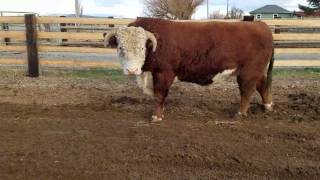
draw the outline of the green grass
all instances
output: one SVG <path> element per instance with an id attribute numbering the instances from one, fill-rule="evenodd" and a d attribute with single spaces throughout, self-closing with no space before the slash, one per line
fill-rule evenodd
<path id="1" fill-rule="evenodd" d="M 273 75 L 276 77 L 319 77 L 320 79 L 320 68 L 286 68 L 277 68 L 273 69 Z"/>
<path id="2" fill-rule="evenodd" d="M 114 69 L 98 68 L 92 68 L 94 69 L 76 70 L 72 70 L 67 73 L 67 76 L 70 76 L 84 78 L 105 78 L 107 77 L 114 81 L 119 81 L 123 80 L 125 76 L 123 74 L 122 70 L 118 69 Z"/>
<path id="3" fill-rule="evenodd" d="M 43 69 L 41 76 L 52 76 L 56 77 L 63 76 L 75 77 L 84 78 L 108 78 L 113 81 L 122 81 L 128 78 L 125 74 L 124 76 L 122 69 L 97 68 L 92 68 L 90 69 Z M 290 78 L 291 77 L 297 77 L 304 78 L 302 77 L 311 78 L 320 78 L 320 68 L 273 68 L 273 76 L 276 77 Z M 26 68 L 12 68 L 4 67 L 0 69 L 0 76 L 8 77 L 15 76 L 26 76 Z"/>
<path id="4" fill-rule="evenodd" d="M 77 77 L 90 78 L 96 78 L 109 76 L 113 77 L 122 78 L 124 77 L 123 73 L 121 69 L 112 69 L 98 68 L 96 69 L 76 70 L 74 70 L 70 71 L 70 74 Z M 276 76 L 320 76 L 320 68 L 277 68 L 273 69 L 273 75 Z"/>
<path id="5" fill-rule="evenodd" d="M 104 78 L 108 77 L 112 79 L 111 80 L 115 81 L 119 81 L 123 80 L 126 76 L 123 73 L 121 69 L 116 69 L 96 68 L 92 68 L 94 69 L 76 70 L 71 70 L 66 74 L 70 75 L 74 77 L 89 78 Z M 320 79 L 320 68 L 276 68 L 274 69 L 273 70 L 273 76 L 276 77 L 319 77 Z"/>

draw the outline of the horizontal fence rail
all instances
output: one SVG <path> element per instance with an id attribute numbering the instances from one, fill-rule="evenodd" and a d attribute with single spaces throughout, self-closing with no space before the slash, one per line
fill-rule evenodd
<path id="1" fill-rule="evenodd" d="M 103 33 L 99 33 L 73 32 L 38 32 L 38 38 L 41 39 L 59 39 L 78 40 L 103 40 Z M 283 41 L 320 41 L 320 34 L 306 33 L 284 33 L 282 34 L 273 34 L 274 40 Z M 19 40 L 25 40 L 25 32 L 19 31 L 0 31 L 0 38 L 9 38 Z"/>
<path id="2" fill-rule="evenodd" d="M 53 59 L 41 59 L 40 64 L 41 65 L 57 66 L 61 66 L 86 67 L 102 67 L 115 68 L 119 68 L 121 67 L 120 63 L 111 61 L 101 60 L 81 61 L 80 61 L 76 59 L 69 59 L 63 60 L 59 59 L 55 59 L 51 58 Z M 275 62 L 274 66 L 279 67 L 320 67 L 320 61 L 310 60 L 297 60 L 293 59 L 291 60 L 275 61 Z M 0 64 L 5 65 L 25 65 L 28 61 L 24 59 L 12 58 L 0 58 Z"/>
<path id="3" fill-rule="evenodd" d="M 117 50 L 103 47 L 103 33 L 115 27 L 121 26 L 125 26 L 134 21 L 134 19 L 89 18 L 57 17 L 39 17 L 35 17 L 37 28 L 37 49 L 40 53 L 55 52 L 86 53 L 105 54 L 115 54 Z M 290 20 L 278 19 L 276 20 L 262 20 L 274 31 L 273 36 L 276 46 L 275 55 L 286 54 L 320 54 L 320 20 L 306 20 L 294 19 Z M 10 52 L 27 53 L 26 43 L 26 33 L 24 30 L 25 17 L 4 16 L 0 16 L 0 25 L 8 27 L 0 31 L 0 40 L 4 40 L 4 45 L 0 45 L 0 52 Z M 74 59 L 40 59 L 40 65 L 67 66 L 102 67 L 109 67 L 118 68 L 120 64 L 113 62 L 107 62 L 107 60 L 78 61 Z M 309 66 L 320 66 L 320 60 L 305 60 L 294 59 L 290 60 L 281 60 L 275 62 L 275 66 L 300 66 L 304 67 Z M 22 65 L 27 64 L 26 59 L 0 58 L 0 64 L 17 64 Z M 192 22 L 221 21 L 236 22 L 240 20 L 187 20 Z M 10 25 L 16 29 L 11 29 Z"/>
<path id="4" fill-rule="evenodd" d="M 40 65 L 59 66 L 65 66 L 88 67 L 102 67 L 115 68 L 119 68 L 121 67 L 119 63 L 117 62 L 108 61 L 104 60 L 84 61 L 80 61 L 76 59 L 55 59 L 51 58 L 53 59 L 41 59 L 40 64 Z M 0 58 L 0 64 L 5 65 L 25 65 L 27 62 L 28 61 L 24 59 L 12 58 Z"/>
<path id="5" fill-rule="evenodd" d="M 134 21 L 134 19 L 121 19 L 101 18 L 83 18 L 65 17 L 36 17 L 36 20 L 38 24 L 58 24 L 62 23 L 71 24 L 84 24 L 103 25 L 113 24 L 120 25 L 126 25 Z M 0 16 L 0 23 L 22 24 L 24 23 L 24 17 L 6 16 Z"/>
<path id="6" fill-rule="evenodd" d="M 77 47 L 70 47 L 52 46 L 40 45 L 39 47 L 39 51 L 42 52 L 67 52 L 84 53 L 88 53 L 107 54 L 116 53 L 116 49 L 106 48 L 97 48 Z M 286 53 L 295 54 L 312 53 L 316 54 L 319 53 L 320 55 L 320 48 L 276 48 L 275 50 L 275 54 L 281 54 Z M 26 51 L 26 47 L 24 46 L 0 46 L 0 52 L 21 52 L 21 53 Z"/>
<path id="7" fill-rule="evenodd" d="M 39 24 L 58 24 L 62 23 L 77 24 L 83 24 L 104 25 L 111 24 L 122 25 L 126 25 L 134 21 L 136 19 L 120 19 L 98 18 L 83 18 L 63 17 L 36 17 L 38 25 Z M 320 20 L 304 20 L 292 19 L 294 20 L 288 19 L 284 20 L 278 19 L 280 20 L 260 20 L 271 26 L 288 26 L 309 27 L 320 27 Z M 0 23 L 22 24 L 24 23 L 24 18 L 22 17 L 10 16 L 0 16 Z M 186 21 L 195 22 L 216 21 L 223 21 L 236 22 L 240 20 L 188 20 Z"/>

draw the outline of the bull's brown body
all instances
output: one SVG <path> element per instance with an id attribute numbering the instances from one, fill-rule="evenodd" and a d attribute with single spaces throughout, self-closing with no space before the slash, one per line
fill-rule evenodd
<path id="1" fill-rule="evenodd" d="M 230 23 L 222 22 L 180 22 L 148 18 L 139 18 L 128 26 L 141 27 L 154 34 L 157 39 L 158 43 L 156 51 L 152 52 L 150 46 L 148 49 L 145 63 L 142 69 L 144 71 L 151 71 L 153 76 L 154 89 L 154 93 L 157 102 L 155 111 L 155 115 L 159 118 L 163 116 L 163 105 L 169 89 L 175 77 L 182 81 L 192 82 L 202 85 L 212 84 L 212 80 L 215 75 L 225 70 L 235 69 L 233 75 L 237 76 L 241 95 L 240 113 L 245 114 L 249 106 L 250 97 L 256 88 L 259 91 L 262 97 L 264 104 L 271 104 L 271 95 L 270 91 L 271 81 L 271 77 L 267 78 L 266 73 L 267 67 L 273 55 L 273 40 L 271 31 L 265 23 L 261 22 L 234 22 Z M 272 70 L 272 63 L 269 69 Z"/>

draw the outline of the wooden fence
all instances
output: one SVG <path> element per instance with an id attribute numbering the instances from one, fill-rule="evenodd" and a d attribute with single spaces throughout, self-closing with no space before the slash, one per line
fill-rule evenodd
<path id="1" fill-rule="evenodd" d="M 75 18 L 53 17 L 36 17 L 32 15 L 27 15 L 24 17 L 14 17 L 4 16 L 0 17 L 0 24 L 25 24 L 25 31 L 20 31 L 4 30 L 0 31 L 0 39 L 8 38 L 17 42 L 6 45 L 0 45 L 0 52 L 18 52 L 23 53 L 27 52 L 28 58 L 28 63 L 26 59 L 8 58 L 0 58 L 0 64 L 28 64 L 31 66 L 37 63 L 34 59 L 38 56 L 31 51 L 48 52 L 64 52 L 87 53 L 95 53 L 99 54 L 108 53 L 115 53 L 114 49 L 103 48 L 103 31 L 113 26 L 124 26 L 135 20 L 133 19 L 119 19 L 97 18 Z M 282 44 L 281 48 L 276 48 L 275 54 L 280 54 L 284 53 L 295 54 L 299 53 L 310 54 L 320 53 L 320 33 L 306 33 L 302 32 L 296 33 L 282 32 L 274 33 L 274 38 L 275 44 Z M 60 59 L 41 59 L 39 62 L 43 65 L 59 65 L 63 66 L 74 65 L 89 67 L 119 67 L 119 63 L 101 60 L 97 61 L 83 61 Z M 272 29 L 291 28 L 315 28 L 320 29 L 320 20 L 264 20 Z M 44 25 L 46 24 L 54 24 L 59 25 L 64 24 L 66 28 L 73 24 L 81 25 L 79 29 L 75 28 L 74 32 L 51 32 L 37 31 L 39 25 Z M 292 59 L 293 60 L 276 61 L 275 66 L 320 66 L 320 61 Z M 86 25 L 96 26 L 102 32 L 85 32 L 86 28 L 82 28 Z M 29 75 L 36 76 L 30 71 L 37 70 L 29 66 Z M 50 43 L 53 39 L 58 40 L 65 39 L 59 43 Z M 306 48 L 301 48 L 303 44 L 314 44 Z M 72 43 L 78 47 L 71 46 Z M 283 43 L 288 43 L 284 47 Z M 93 44 L 97 46 L 88 46 Z M 297 44 L 294 46 L 290 45 Z"/>

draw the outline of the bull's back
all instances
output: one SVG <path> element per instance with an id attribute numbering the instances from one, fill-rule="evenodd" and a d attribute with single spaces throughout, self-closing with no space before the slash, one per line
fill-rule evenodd
<path id="1" fill-rule="evenodd" d="M 171 35 L 170 37 L 166 37 L 169 43 L 174 38 L 174 42 L 187 48 L 189 47 L 193 48 L 205 48 L 209 46 L 219 49 L 220 48 L 224 48 L 228 51 L 230 47 L 241 47 L 250 46 L 252 51 L 254 49 L 259 49 L 267 47 L 272 47 L 272 41 L 273 41 L 271 32 L 267 25 L 261 22 L 239 22 L 235 23 L 221 22 L 195 23 L 183 23 L 175 22 L 170 29 Z"/>
<path id="2" fill-rule="evenodd" d="M 139 26 L 155 34 L 160 44 L 163 43 L 170 49 L 175 48 L 186 51 L 195 50 L 197 51 L 202 50 L 206 50 L 208 48 L 214 48 L 218 51 L 226 51 L 238 53 L 239 47 L 241 47 L 241 52 L 254 51 L 265 48 L 272 49 L 273 41 L 271 31 L 265 23 L 261 22 L 182 22 L 148 18 L 142 18 L 131 24 L 131 26 Z M 161 49 L 167 51 L 168 49 Z"/>

